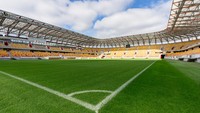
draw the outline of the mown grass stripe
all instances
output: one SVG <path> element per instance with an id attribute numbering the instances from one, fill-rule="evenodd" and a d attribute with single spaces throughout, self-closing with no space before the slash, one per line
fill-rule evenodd
<path id="1" fill-rule="evenodd" d="M 157 61 L 155 61 L 141 71 L 126 82 L 117 89 L 112 93 L 109 95 L 103 100 L 98 104 L 97 103 L 95 110 L 96 108 L 96 112 L 109 102 L 111 100 L 119 93 L 128 85 L 139 76 L 150 67 Z"/>
<path id="2" fill-rule="evenodd" d="M 20 81 L 30 85 L 38 88 L 48 92 L 55 95 L 63 98 L 70 101 L 82 106 L 90 110 L 95 111 L 95 106 L 88 103 L 75 98 L 69 96 L 65 94 L 54 90 L 44 86 L 38 84 L 24 79 L 8 73 L 1 71 L 0 72 L 1 74 L 5 75 Z"/>

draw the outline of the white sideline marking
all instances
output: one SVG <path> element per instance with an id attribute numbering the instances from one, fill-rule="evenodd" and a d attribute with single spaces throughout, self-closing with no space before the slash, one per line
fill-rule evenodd
<path id="1" fill-rule="evenodd" d="M 98 113 L 99 110 L 113 98 L 120 92 L 128 85 L 135 79 L 150 67 L 156 62 L 157 61 L 154 62 L 148 66 L 140 72 L 134 76 L 125 83 L 122 85 L 112 93 L 109 95 L 103 100 L 95 106 L 96 111 L 94 112 Z"/>
<path id="2" fill-rule="evenodd" d="M 156 62 L 156 61 L 152 63 L 141 71 L 126 82 L 117 89 L 116 90 L 112 92 L 113 91 L 101 90 L 92 90 L 80 91 L 68 94 L 68 95 L 65 94 L 54 90 L 44 86 L 38 84 L 24 79 L 8 73 L 1 71 L 0 72 L 0 73 L 8 76 L 17 80 L 21 81 L 25 83 L 33 86 L 46 91 L 50 93 L 58 96 L 75 103 L 84 107 L 90 110 L 95 111 L 95 113 L 98 113 L 101 108 L 111 100 L 128 85 L 135 79 L 150 67 Z M 85 93 L 89 93 L 90 92 L 95 92 L 112 93 L 109 95 L 95 106 L 91 104 L 78 99 L 72 97 L 73 95 Z"/>
<path id="3" fill-rule="evenodd" d="M 18 80 L 30 85 L 46 91 L 50 93 L 58 96 L 70 101 L 82 106 L 93 111 L 95 111 L 95 106 L 86 102 L 80 100 L 69 96 L 65 94 L 54 90 L 38 84 L 32 82 L 21 78 L 11 74 L 1 71 L 0 72 L 1 74 L 6 75 L 10 77 Z"/>
<path id="4" fill-rule="evenodd" d="M 94 93 L 98 92 L 103 93 L 112 93 L 112 91 L 104 90 L 86 90 L 84 91 L 79 91 L 68 94 L 68 96 L 72 97 L 72 96 L 85 93 L 90 93 L 94 92 Z"/>

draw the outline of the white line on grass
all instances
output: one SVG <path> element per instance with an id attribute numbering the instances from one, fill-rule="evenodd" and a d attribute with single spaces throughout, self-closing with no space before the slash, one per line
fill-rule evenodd
<path id="1" fill-rule="evenodd" d="M 99 93 L 97 92 L 102 93 L 112 93 L 112 91 L 104 90 L 85 90 L 83 91 L 79 91 L 68 94 L 68 96 L 72 97 L 72 96 L 85 93 Z"/>
<path id="2" fill-rule="evenodd" d="M 2 71 L 0 71 L 1 74 L 6 75 L 12 78 L 16 79 L 25 83 L 33 86 L 46 91 L 50 93 L 58 96 L 70 101 L 82 106 L 93 111 L 95 111 L 95 106 L 86 102 L 80 100 L 69 96 L 65 94 L 54 90 L 38 84 L 32 82 L 16 76 Z"/>
<path id="3" fill-rule="evenodd" d="M 145 68 L 140 72 L 134 76 L 125 83 L 122 85 L 112 93 L 109 95 L 103 100 L 95 106 L 95 110 L 96 108 L 95 112 L 98 113 L 99 110 L 113 98 L 120 92 L 128 85 L 135 79 L 150 67 L 157 61 L 154 62 Z"/>
<path id="4" fill-rule="evenodd" d="M 59 92 L 44 86 L 38 84 L 24 79 L 8 73 L 1 71 L 0 72 L 1 74 L 6 75 L 12 78 L 16 79 L 25 83 L 33 86 L 46 91 L 50 93 L 58 96 L 75 103 L 84 107 L 90 110 L 95 111 L 95 113 L 99 113 L 97 112 L 106 104 L 111 100 L 120 92 L 135 79 L 150 67 L 156 62 L 156 61 L 154 62 L 145 68 L 122 85 L 117 89 L 114 92 L 105 90 L 90 90 L 75 92 L 67 95 L 63 93 Z M 72 97 L 72 96 L 78 94 L 87 93 L 90 92 L 95 92 L 112 93 L 109 95 L 95 106 L 91 104 L 78 99 Z"/>

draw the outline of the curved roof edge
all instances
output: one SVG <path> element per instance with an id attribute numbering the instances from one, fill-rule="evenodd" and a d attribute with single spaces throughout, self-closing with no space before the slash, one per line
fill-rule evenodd
<path id="1" fill-rule="evenodd" d="M 163 30 L 157 32 L 125 36 L 117 37 L 105 39 L 99 39 L 92 37 L 88 36 L 59 27 L 42 22 L 32 19 L 11 13 L 6 11 L 0 10 L 0 33 L 4 33 L 8 36 L 14 33 L 18 37 L 26 36 L 28 37 L 41 38 L 45 39 L 48 43 L 56 43 L 64 45 L 76 46 L 89 47 L 102 48 L 123 47 L 128 44 L 132 45 L 130 46 L 146 45 L 163 44 L 180 42 L 193 40 L 196 39 L 200 39 L 200 0 L 174 0 L 172 4 L 170 16 L 168 22 L 167 28 Z"/>

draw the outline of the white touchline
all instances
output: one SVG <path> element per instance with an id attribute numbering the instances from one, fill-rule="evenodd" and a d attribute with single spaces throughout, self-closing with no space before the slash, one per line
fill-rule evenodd
<path id="1" fill-rule="evenodd" d="M 152 63 L 137 74 L 130 79 L 125 83 L 122 85 L 112 93 L 109 95 L 99 103 L 95 106 L 96 112 L 97 113 L 98 113 L 99 110 L 113 98 L 120 92 L 128 85 L 135 79 L 150 67 L 157 61 L 155 61 Z"/>
<path id="2" fill-rule="evenodd" d="M 16 79 L 25 83 L 33 86 L 46 91 L 50 93 L 58 96 L 70 101 L 82 106 L 93 111 L 95 111 L 95 106 L 86 102 L 80 100 L 69 96 L 65 94 L 54 90 L 44 86 L 40 85 L 24 79 L 8 73 L 1 71 L 0 72 L 0 73 L 8 76 L 12 78 Z"/>
<path id="3" fill-rule="evenodd" d="M 24 79 L 8 73 L 1 71 L 0 72 L 1 74 L 6 75 L 17 80 L 21 81 L 25 83 L 33 86 L 46 91 L 50 93 L 58 96 L 75 103 L 84 107 L 90 110 L 95 111 L 95 113 L 98 113 L 101 108 L 111 100 L 128 85 L 135 79 L 150 67 L 157 61 L 155 61 L 141 71 L 126 82 L 117 89 L 115 91 L 99 90 L 92 90 L 80 91 L 68 94 L 68 95 L 65 94 L 49 88 L 38 84 Z M 95 106 L 91 104 L 75 98 L 71 96 L 78 94 L 87 93 L 89 92 L 95 92 L 112 93 L 109 95 Z"/>

